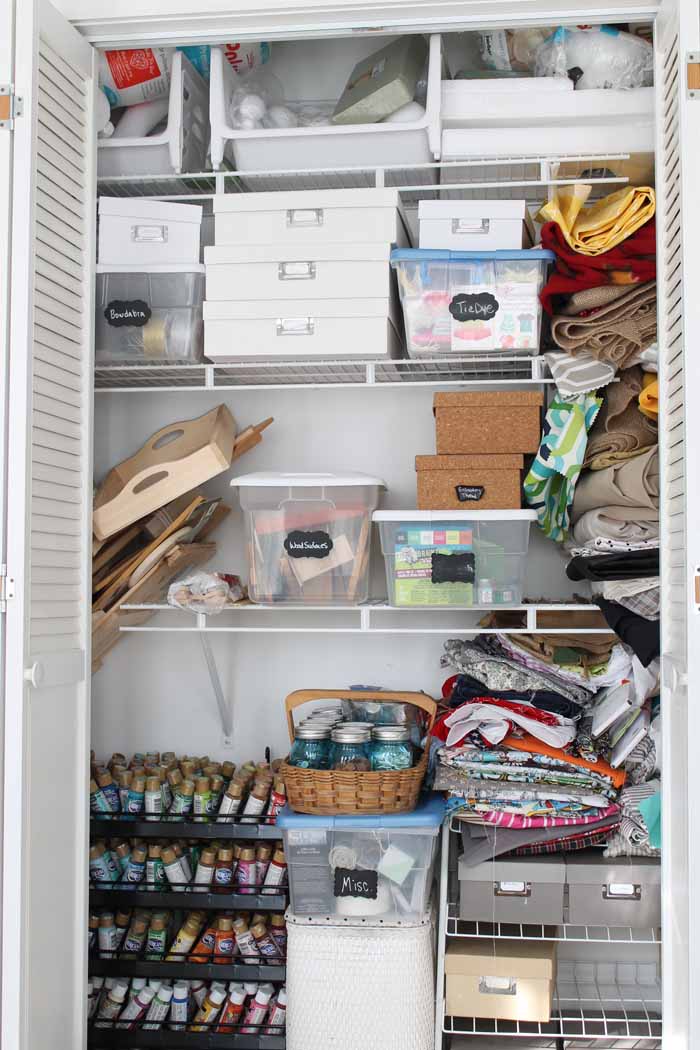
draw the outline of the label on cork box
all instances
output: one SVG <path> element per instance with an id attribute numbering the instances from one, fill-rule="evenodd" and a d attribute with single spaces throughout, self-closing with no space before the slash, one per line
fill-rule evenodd
<path id="1" fill-rule="evenodd" d="M 437 527 L 422 529 L 403 529 L 396 532 L 394 559 L 394 600 L 397 605 L 411 606 L 430 605 L 460 605 L 469 606 L 473 604 L 473 587 L 475 564 L 472 529 L 467 528 L 455 529 Z M 453 566 L 460 571 L 437 573 L 443 582 L 435 582 L 435 564 L 450 564 L 450 556 L 456 556 Z"/>

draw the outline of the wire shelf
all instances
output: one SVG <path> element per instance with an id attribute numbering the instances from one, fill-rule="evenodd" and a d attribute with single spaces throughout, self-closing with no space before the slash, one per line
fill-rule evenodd
<path id="1" fill-rule="evenodd" d="M 556 1040 L 577 1040 L 587 1040 L 600 1049 L 604 1040 L 611 1049 L 617 1047 L 626 1050 L 660 1048 L 662 1033 L 660 985 L 658 979 L 641 984 L 637 981 L 604 981 L 593 975 L 589 979 L 571 974 L 563 977 L 560 971 L 554 994 L 550 1021 L 545 1023 L 444 1016 L 443 1031 L 449 1035 L 528 1037 L 549 1036 Z"/>
<path id="2" fill-rule="evenodd" d="M 618 944 L 661 944 L 661 930 L 656 928 L 613 927 L 569 924 L 551 925 L 532 923 L 521 923 L 491 922 L 466 920 L 459 917 L 459 905 L 449 902 L 446 920 L 446 936 L 484 939 L 503 939 L 533 941 L 547 940 L 563 943 Z"/>
<path id="3" fill-rule="evenodd" d="M 396 389 L 401 387 L 506 384 L 510 383 L 543 385 L 554 383 L 542 357 L 491 354 L 466 357 L 406 360 L 239 362 L 223 364 L 132 364 L 97 366 L 94 371 L 96 392 L 147 391 L 190 389 L 208 390 L 319 387 L 375 387 Z"/>

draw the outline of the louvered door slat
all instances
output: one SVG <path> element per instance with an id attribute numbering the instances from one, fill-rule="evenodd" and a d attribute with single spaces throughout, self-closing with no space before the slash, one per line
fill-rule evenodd
<path id="1" fill-rule="evenodd" d="M 86 119 L 84 95 L 74 92 L 72 85 L 63 78 L 63 83 L 59 85 L 56 81 L 61 78 L 56 76 L 54 71 L 51 76 L 47 71 L 47 67 L 45 63 L 39 71 L 38 84 L 43 96 L 47 97 L 57 92 L 62 93 L 62 105 L 65 113 L 71 117 L 74 127 L 78 126 L 85 127 Z"/>
<path id="2" fill-rule="evenodd" d="M 62 284 L 47 279 L 37 271 L 35 286 L 37 304 L 47 311 L 51 311 L 57 318 L 61 318 L 79 328 L 81 323 L 81 317 L 83 310 L 82 299 L 65 289 Z"/>
<path id="3" fill-rule="evenodd" d="M 35 340 L 37 348 L 37 355 L 43 360 L 59 369 L 75 374 L 79 374 L 80 368 L 80 356 L 76 354 L 74 342 L 47 328 L 37 324 L 35 328 Z"/>
<path id="4" fill-rule="evenodd" d="M 46 245 L 65 257 L 79 268 L 80 268 L 83 262 L 82 254 L 80 250 L 69 243 L 64 242 L 59 234 L 55 233 L 50 227 L 44 226 L 41 222 L 37 222 L 37 231 L 38 251 L 41 251 L 41 245 Z"/>
<path id="5" fill-rule="evenodd" d="M 62 267 L 57 267 L 54 262 L 50 262 L 41 257 L 37 256 L 36 265 L 36 273 L 38 275 L 52 279 L 55 285 L 73 294 L 80 294 L 81 285 L 79 280 L 73 275 L 68 272 Z"/>
<path id="6" fill-rule="evenodd" d="M 79 395 L 64 383 L 60 383 L 49 381 L 36 373 L 33 382 L 33 389 L 36 395 L 41 395 L 46 399 L 50 399 L 54 402 L 60 402 L 67 406 L 74 406 L 80 409 L 80 404 Z"/>

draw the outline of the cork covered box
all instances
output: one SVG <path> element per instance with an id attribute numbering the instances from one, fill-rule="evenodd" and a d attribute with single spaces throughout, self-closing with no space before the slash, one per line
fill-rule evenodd
<path id="1" fill-rule="evenodd" d="M 420 455 L 416 457 L 417 489 L 417 505 L 420 510 L 463 509 L 495 510 L 508 509 L 519 509 L 521 505 L 521 483 L 525 457 L 521 454 L 509 454 Z"/>
<path id="2" fill-rule="evenodd" d="M 436 422 L 436 445 L 438 454 L 470 454 L 533 453 L 539 448 L 541 436 L 541 412 L 544 402 L 543 393 L 535 391 L 512 390 L 508 391 L 436 392 L 434 399 L 434 411 Z"/>

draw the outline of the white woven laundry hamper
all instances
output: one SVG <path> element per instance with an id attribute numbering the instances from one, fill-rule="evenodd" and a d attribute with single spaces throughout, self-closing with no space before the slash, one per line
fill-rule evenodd
<path id="1" fill-rule="evenodd" d="M 433 932 L 430 922 L 408 927 L 392 928 L 367 925 L 317 925 L 288 917 L 287 989 L 288 993 L 287 1030 L 287 1050 L 311 1050 L 316 1047 L 339 1050 L 434 1050 L 434 983 L 432 942 Z"/>

